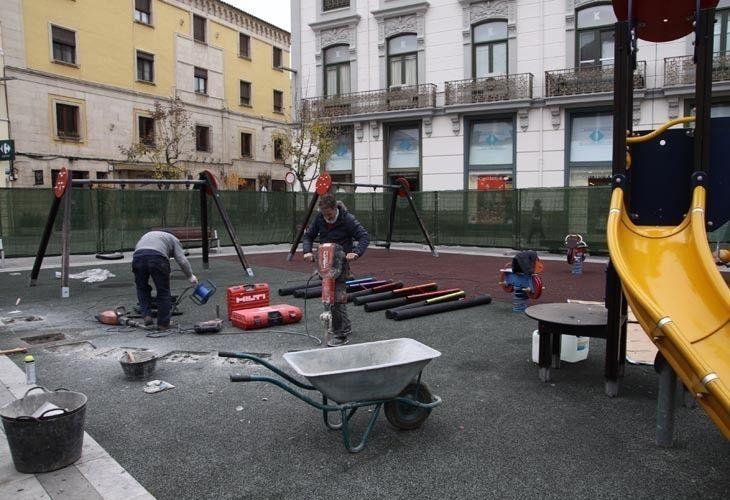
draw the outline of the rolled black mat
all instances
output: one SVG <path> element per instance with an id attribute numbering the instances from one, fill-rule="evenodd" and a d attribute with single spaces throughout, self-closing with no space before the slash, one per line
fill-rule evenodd
<path id="1" fill-rule="evenodd" d="M 491 296 L 487 295 L 482 295 L 457 301 L 442 303 L 420 307 L 407 309 L 400 311 L 393 311 L 391 315 L 391 319 L 398 320 L 404 320 L 422 316 L 456 310 L 481 305 L 490 304 L 492 300 Z"/>
<path id="2" fill-rule="evenodd" d="M 303 289 L 307 286 L 306 282 L 301 284 L 280 288 L 277 293 L 281 296 L 292 295 L 296 290 Z M 309 288 L 316 286 L 321 286 L 321 279 L 312 279 L 308 285 Z"/>
<path id="3" fill-rule="evenodd" d="M 387 319 L 394 319 L 392 315 L 394 311 L 402 311 L 408 309 L 449 302 L 456 301 L 463 298 L 465 294 L 461 291 L 453 293 L 444 296 L 408 303 L 389 308 L 384 312 Z"/>
<path id="4" fill-rule="evenodd" d="M 408 303 L 408 297 L 396 297 L 394 298 L 388 299 L 364 304 L 364 310 L 367 312 L 374 312 L 383 310 L 393 308 L 404 305 Z"/>
<path id="5" fill-rule="evenodd" d="M 295 291 L 293 294 L 294 297 L 299 298 L 307 298 L 320 297 L 322 294 L 322 285 L 318 286 L 315 286 L 307 288 L 303 288 Z"/>
<path id="6" fill-rule="evenodd" d="M 389 299 L 394 297 L 396 295 L 391 291 L 385 291 L 387 292 L 374 293 L 363 296 L 357 297 L 352 300 L 355 305 L 362 305 L 370 302 L 374 302 Z"/>
<path id="7" fill-rule="evenodd" d="M 363 289 L 365 290 L 361 290 L 353 292 L 347 293 L 347 300 L 348 302 L 352 302 L 355 298 L 363 296 L 372 294 L 373 293 L 372 289 Z"/>

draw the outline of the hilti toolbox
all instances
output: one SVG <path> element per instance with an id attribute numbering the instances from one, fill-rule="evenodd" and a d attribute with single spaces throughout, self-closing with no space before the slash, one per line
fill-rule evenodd
<path id="1" fill-rule="evenodd" d="M 278 325 L 296 323 L 300 321 L 302 317 L 302 311 L 298 307 L 284 304 L 269 306 L 235 310 L 230 317 L 233 326 L 246 330 L 269 327 Z"/>
<path id="2" fill-rule="evenodd" d="M 269 305 L 269 286 L 266 282 L 249 285 L 240 285 L 229 287 L 227 291 L 228 320 L 232 319 L 232 312 L 236 310 L 244 309 L 267 306 Z"/>

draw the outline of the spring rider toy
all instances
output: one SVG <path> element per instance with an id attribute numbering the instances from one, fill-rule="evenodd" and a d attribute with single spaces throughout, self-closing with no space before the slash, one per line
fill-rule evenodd
<path id="1" fill-rule="evenodd" d="M 508 268 L 500 269 L 500 279 L 499 283 L 506 292 L 513 293 L 513 312 L 523 312 L 527 307 L 527 299 L 536 299 L 540 297 L 544 288 L 542 280 L 538 274 L 544 267 L 542 262 L 534 251 L 525 251 L 517 253 Z"/>
<path id="2" fill-rule="evenodd" d="M 583 271 L 583 263 L 588 255 L 588 246 L 580 234 L 570 233 L 565 238 L 565 243 L 567 250 L 567 261 L 571 266 L 571 273 L 574 275 L 580 275 Z"/>

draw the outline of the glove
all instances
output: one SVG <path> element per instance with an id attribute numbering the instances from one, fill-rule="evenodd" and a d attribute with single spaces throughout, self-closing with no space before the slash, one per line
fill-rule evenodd
<path id="1" fill-rule="evenodd" d="M 352 261 L 358 259 L 358 257 L 359 257 L 357 253 L 351 252 L 346 255 L 346 260 L 348 261 Z"/>
<path id="2" fill-rule="evenodd" d="M 189 282 L 192 284 L 196 284 L 198 283 L 198 279 L 194 274 L 189 278 Z"/>
<path id="3" fill-rule="evenodd" d="M 303 259 L 304 261 L 308 261 L 310 262 L 314 260 L 313 256 L 314 255 L 310 252 L 303 254 Z"/>

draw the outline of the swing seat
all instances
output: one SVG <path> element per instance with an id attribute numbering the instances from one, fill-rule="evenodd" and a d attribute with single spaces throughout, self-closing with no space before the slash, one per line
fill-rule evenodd
<path id="1" fill-rule="evenodd" d="M 123 252 L 119 251 L 115 252 L 109 253 L 96 253 L 95 258 L 102 260 L 120 260 L 124 258 L 124 256 Z"/>

